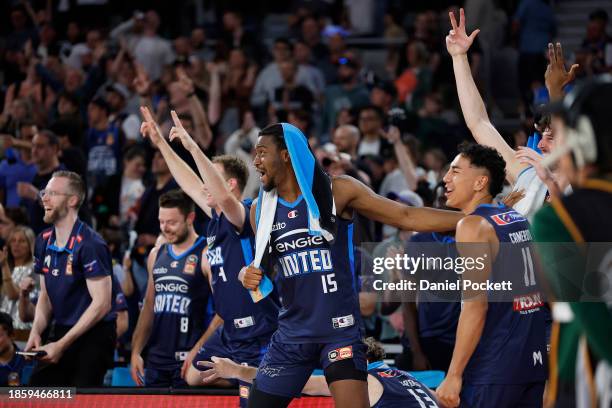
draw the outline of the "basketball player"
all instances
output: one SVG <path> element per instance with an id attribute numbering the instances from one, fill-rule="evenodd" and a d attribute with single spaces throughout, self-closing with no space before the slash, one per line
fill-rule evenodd
<path id="1" fill-rule="evenodd" d="M 546 327 L 543 301 L 523 302 L 519 299 L 513 302 L 489 301 L 491 294 L 484 291 L 463 290 L 464 299 L 459 319 L 453 356 L 445 379 L 435 392 L 442 404 L 449 407 L 465 406 L 474 408 L 535 407 L 541 407 L 546 373 Z M 466 270 L 462 278 L 482 282 L 488 279 L 495 282 L 514 277 L 519 268 L 511 260 L 516 258 L 521 267 L 532 265 L 529 228 L 529 224 L 521 214 L 503 205 L 492 205 L 493 198 L 501 191 L 505 175 L 505 161 L 495 149 L 475 144 L 462 144 L 444 179 L 448 207 L 460 209 L 466 216 L 457 224 L 456 239 L 458 254 L 467 259 L 481 257 L 484 266 L 482 270 Z M 540 299 L 532 267 L 530 273 L 526 269 L 524 281 L 522 271 L 519 279 L 511 279 L 514 287 L 506 296 L 515 295 L 520 291 L 533 293 L 532 299 Z"/>
<path id="2" fill-rule="evenodd" d="M 514 207 L 518 211 L 529 218 L 543 205 L 548 193 L 547 183 L 557 191 L 562 191 L 567 187 L 567 183 L 560 183 L 561 179 L 554 177 L 548 172 L 544 176 L 551 179 L 545 182 L 538 176 L 536 163 L 540 161 L 522 147 L 517 153 L 510 147 L 490 122 L 484 103 L 475 84 L 467 57 L 467 53 L 480 30 L 476 30 L 467 36 L 466 29 L 464 10 L 460 8 L 460 19 L 458 25 L 454 13 L 450 12 L 450 19 L 452 27 L 446 39 L 447 49 L 452 58 L 457 88 L 462 111 L 467 124 L 476 141 L 480 144 L 495 148 L 502 156 L 506 163 L 506 170 L 508 181 L 514 184 L 514 190 L 524 190 L 525 196 Z M 555 47 L 549 43 L 549 63 L 546 75 L 546 85 L 552 100 L 563 97 L 563 87 L 574 79 L 577 65 L 572 66 L 570 71 L 566 71 L 561 45 L 557 43 Z M 542 129 L 543 137 L 537 146 L 546 156 L 552 147 L 553 133 L 550 129 Z"/>
<path id="3" fill-rule="evenodd" d="M 179 157 L 158 132 L 153 119 L 146 108 L 142 111 L 146 121 L 143 127 L 144 132 L 163 154 L 177 182 L 211 217 L 206 234 L 208 247 L 207 256 L 216 314 L 223 320 L 223 324 L 208 340 L 191 360 L 186 372 L 186 381 L 192 386 L 201 385 L 200 370 L 207 369 L 198 362 L 209 360 L 212 355 L 231 358 L 241 363 L 258 365 L 277 326 L 279 306 L 276 295 L 270 296 L 255 304 L 238 279 L 238 272 L 252 260 L 254 234 L 249 220 L 250 200 L 239 201 L 248 178 L 248 168 L 240 158 L 225 155 L 209 160 L 184 128 L 176 114 L 172 112 L 174 126 L 170 133 L 170 140 L 178 138 L 186 149 L 191 153 L 206 183 L 202 182 Z M 249 387 L 243 384 L 240 388 L 241 404 L 245 406 Z M 228 385 L 226 381 L 219 381 L 217 385 Z"/>
<path id="4" fill-rule="evenodd" d="M 353 261 L 352 218 L 355 211 L 373 220 L 407 230 L 430 231 L 453 230 L 461 216 L 456 213 L 433 209 L 409 207 L 379 196 L 354 178 L 345 176 L 331 178 L 331 191 L 336 209 L 337 231 L 334 242 L 330 243 L 320 236 L 309 236 L 308 207 L 299 186 L 285 141 L 283 124 L 274 124 L 261 131 L 256 147 L 255 166 L 260 173 L 263 190 L 270 191 L 276 188 L 278 200 L 274 214 L 260 215 L 274 217 L 270 240 L 271 246 L 270 260 L 277 265 L 282 308 L 279 317 L 279 330 L 273 335 L 270 347 L 260 365 L 249 399 L 249 407 L 283 407 L 288 405 L 293 397 L 299 396 L 312 371 L 318 364 L 322 365 L 336 407 L 368 407 L 366 349 L 363 343 Z M 261 269 L 250 266 L 241 271 L 243 285 L 250 290 L 257 289 L 263 276 Z M 254 228 L 258 203 L 251 206 L 251 222 Z M 300 131 L 299 137 L 306 139 Z"/>
<path id="5" fill-rule="evenodd" d="M 390 368 L 384 362 L 385 353 L 383 348 L 370 336 L 365 341 L 367 348 L 367 382 L 370 407 L 377 408 L 435 408 L 439 407 L 432 392 L 424 385 L 407 372 Z M 206 383 L 211 378 L 237 378 L 250 383 L 256 377 L 257 368 L 237 364 L 229 359 L 214 356 L 213 361 L 204 363 L 212 369 L 202 374 Z M 324 377 L 311 375 L 301 393 L 308 395 L 319 395 L 330 396 L 330 391 Z"/>
<path id="6" fill-rule="evenodd" d="M 183 361 L 196 342 L 203 336 L 209 336 L 219 323 L 213 320 L 207 330 L 205 324 L 207 303 L 210 295 L 208 278 L 204 270 L 206 239 L 195 234 L 193 224 L 195 216 L 193 203 L 186 194 L 179 190 L 172 190 L 159 197 L 159 215 L 160 229 L 167 242 L 149 252 L 147 263 L 149 278 L 143 305 L 132 340 L 131 373 L 133 379 L 138 385 L 150 387 L 181 387 L 187 385 L 180 374 Z M 148 348 L 146 371 L 141 354 L 146 344 Z"/>

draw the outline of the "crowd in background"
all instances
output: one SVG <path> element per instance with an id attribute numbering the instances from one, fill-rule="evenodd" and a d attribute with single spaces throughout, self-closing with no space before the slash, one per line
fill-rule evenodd
<path id="1" fill-rule="evenodd" d="M 448 29 L 448 3 L 435 1 L 436 9 L 413 10 L 399 1 L 292 1 L 281 35 L 268 38 L 260 16 L 206 2 L 161 2 L 119 5 L 111 0 L 85 6 L 73 1 L 4 1 L 0 54 L 0 128 L 2 155 L 0 166 L 0 224 L 2 283 L 0 310 L 11 315 L 14 329 L 28 330 L 40 283 L 32 274 L 32 255 L 35 236 L 46 228 L 38 195 L 56 170 L 68 169 L 86 177 L 88 196 L 79 216 L 104 236 L 114 256 L 116 276 L 127 299 L 130 327 L 119 348 L 129 347 L 129 338 L 147 282 L 146 257 L 159 235 L 158 197 L 177 186 L 162 156 L 140 135 L 140 105 L 150 106 L 165 135 L 172 125 L 170 110 L 176 110 L 188 132 L 209 157 L 220 154 L 237 155 L 249 163 L 251 173 L 244 198 L 256 196 L 260 179 L 251 163 L 259 129 L 273 122 L 289 122 L 304 131 L 316 155 L 330 175 L 353 175 L 382 195 L 413 206 L 435 206 L 439 197 L 439 183 L 460 142 L 471 137 L 459 110 L 452 64 L 443 42 Z M 544 78 L 546 45 L 555 38 L 557 27 L 552 7 L 543 0 L 501 1 L 465 1 L 469 24 L 482 30 L 469 55 L 475 80 L 494 117 L 513 119 L 504 136 L 512 147 L 524 146 L 534 129 L 534 107 L 547 100 Z M 567 51 L 567 58 L 580 64 L 579 78 L 612 71 L 612 38 L 605 33 L 609 15 L 599 9 L 590 14 L 581 48 Z M 369 333 L 384 341 L 398 341 L 405 329 L 401 309 L 363 297 L 362 309 Z M 519 52 L 517 83 L 506 85 L 520 90 L 520 95 L 510 112 L 494 97 L 494 83 L 508 79 L 497 75 L 491 64 L 492 50 L 512 46 Z M 400 239 L 397 230 L 362 219 L 358 220 L 358 241 L 369 242 Z M 368 48 L 354 46 L 367 38 L 382 40 L 383 61 L 371 59 Z M 178 153 L 195 169 L 191 156 L 177 143 L 172 144 Z M 203 231 L 207 216 L 199 212 L 197 229 Z"/>

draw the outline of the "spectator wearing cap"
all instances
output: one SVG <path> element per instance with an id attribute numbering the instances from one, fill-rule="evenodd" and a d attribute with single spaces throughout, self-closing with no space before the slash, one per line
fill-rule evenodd
<path id="1" fill-rule="evenodd" d="M 89 127 L 86 138 L 86 150 L 88 157 L 87 178 L 88 186 L 92 191 L 105 182 L 110 177 L 120 173 L 122 150 L 124 143 L 124 135 L 120 128 L 109 122 L 110 105 L 103 98 L 99 97 L 93 100 L 89 105 L 88 110 Z"/>
<path id="2" fill-rule="evenodd" d="M 329 58 L 330 51 L 321 38 L 321 29 L 318 22 L 314 16 L 306 16 L 301 23 L 301 41 L 310 48 L 316 65 L 325 61 Z"/>
<path id="3" fill-rule="evenodd" d="M 106 97 L 110 110 L 109 121 L 111 126 L 121 129 L 125 137 L 128 144 L 137 142 L 141 140 L 140 133 L 140 118 L 135 114 L 127 110 L 127 103 L 131 96 L 131 94 L 127 87 L 120 83 L 116 82 L 106 87 Z"/>
<path id="4" fill-rule="evenodd" d="M 366 87 L 360 82 L 359 75 L 359 64 L 353 59 L 347 57 L 343 57 L 338 60 L 338 66 L 337 71 L 340 84 L 329 86 L 325 93 L 325 103 L 323 110 L 321 132 L 322 138 L 325 140 L 330 139 L 332 128 L 336 122 L 336 118 L 339 112 L 343 109 L 359 109 L 368 105 L 369 101 L 369 94 Z"/>
<path id="5" fill-rule="evenodd" d="M 0 386 L 3 387 L 27 384 L 23 380 L 23 371 L 27 364 L 26 359 L 22 356 L 15 353 L 19 350 L 14 341 L 14 331 L 11 316 L 6 313 L 0 312 Z"/>
<path id="6" fill-rule="evenodd" d="M 58 138 L 53 132 L 46 130 L 42 130 L 35 135 L 32 141 L 32 148 L 31 152 L 32 160 L 36 167 L 36 173 L 29 182 L 19 182 L 17 185 L 17 192 L 21 198 L 21 202 L 27 209 L 30 222 L 30 226 L 37 235 L 39 233 L 47 226 L 43 220 L 44 212 L 38 200 L 38 194 L 40 190 L 44 189 L 51 177 L 53 172 L 66 169 L 59 159 L 60 146 Z"/>

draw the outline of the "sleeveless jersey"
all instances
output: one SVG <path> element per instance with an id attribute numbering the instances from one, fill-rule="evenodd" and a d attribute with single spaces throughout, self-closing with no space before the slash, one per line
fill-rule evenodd
<path id="1" fill-rule="evenodd" d="M 419 295 L 417 311 L 418 315 L 419 336 L 423 338 L 435 338 L 448 344 L 454 344 L 459 315 L 461 310 L 460 301 L 460 295 L 456 292 L 419 291 Z M 410 239 L 410 243 L 406 245 L 406 253 L 413 256 L 418 256 L 423 253 L 431 257 L 447 258 L 457 256 L 454 237 L 440 234 L 435 233 L 416 233 Z M 450 281 L 455 280 L 457 276 L 454 271 L 437 270 L 427 272 L 428 276 L 421 276 L 427 278 L 442 282 L 446 279 Z"/>
<path id="2" fill-rule="evenodd" d="M 339 218 L 336 240 L 330 244 L 321 236 L 310 236 L 308 230 L 308 211 L 306 203 L 301 194 L 295 202 L 289 203 L 279 197 L 271 235 L 271 257 L 278 268 L 277 278 L 282 304 L 279 319 L 278 341 L 284 343 L 330 343 L 360 338 L 362 329 L 357 293 L 357 281 L 354 267 L 353 234 L 353 223 Z"/>
<path id="3" fill-rule="evenodd" d="M 212 217 L 208 225 L 207 241 L 208 247 L 207 255 L 212 273 L 212 282 L 215 311 L 224 321 L 223 332 L 231 340 L 250 339 L 272 333 L 277 329 L 278 314 L 279 310 L 278 299 L 276 291 L 255 304 L 249 294 L 238 279 L 238 274 L 243 267 L 253 261 L 254 235 L 249 219 L 250 205 L 243 202 L 246 216 L 242 232 L 238 233 L 232 223 L 226 218 L 224 214 L 218 215 L 213 211 Z"/>
<path id="4" fill-rule="evenodd" d="M 201 255 L 206 245 L 205 237 L 198 237 L 193 246 L 180 255 L 175 255 L 171 245 L 164 244 L 160 247 L 152 271 L 155 291 L 154 306 L 154 322 L 148 345 L 148 363 L 157 369 L 172 368 L 179 364 L 205 331 L 206 310 L 210 292 L 210 285 L 201 270 Z"/>
<path id="5" fill-rule="evenodd" d="M 490 279 L 493 283 L 511 279 L 513 302 L 490 301 L 494 295 L 490 293 L 485 325 L 479 342 L 464 372 L 463 381 L 467 384 L 521 384 L 546 380 L 547 365 L 546 328 L 548 313 L 538 286 L 534 269 L 532 241 L 528 222 L 524 216 L 512 209 L 502 205 L 481 205 L 471 214 L 483 217 L 493 226 L 500 242 L 500 250 L 493 264 Z M 510 292 L 505 292 L 503 296 L 508 297 Z"/>
<path id="6" fill-rule="evenodd" d="M 378 401 L 371 406 L 374 408 L 437 408 L 439 407 L 430 391 L 407 372 L 390 368 L 381 361 L 368 364 L 368 374 L 372 375 L 380 382 L 383 387 L 383 393 Z"/>

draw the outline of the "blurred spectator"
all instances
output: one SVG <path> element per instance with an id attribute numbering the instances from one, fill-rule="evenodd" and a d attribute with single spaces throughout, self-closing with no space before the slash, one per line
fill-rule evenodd
<path id="1" fill-rule="evenodd" d="M 607 12 L 601 8 L 592 12 L 589 16 L 586 35 L 582 43 L 582 49 L 580 54 L 584 55 L 584 59 L 577 59 L 577 63 L 586 70 L 586 74 L 595 75 L 612 71 L 612 38 L 607 34 L 606 29 L 609 19 Z"/>
<path id="2" fill-rule="evenodd" d="M 328 46 L 325 45 L 321 37 L 321 28 L 318 22 L 314 16 L 307 16 L 302 20 L 301 27 L 301 39 L 305 45 L 307 45 L 310 49 L 316 65 L 321 62 L 325 61 L 328 57 L 330 53 Z"/>
<path id="3" fill-rule="evenodd" d="M 547 44 L 552 41 L 557 29 L 553 10 L 546 0 L 521 0 L 514 17 L 513 26 L 513 31 L 519 35 L 519 59 L 518 63 L 519 81 L 519 86 L 525 105 L 530 106 L 532 97 L 531 88 L 533 81 L 541 81 L 542 72 L 546 70 L 547 65 L 545 55 Z"/>
<path id="4" fill-rule="evenodd" d="M 243 197 L 246 198 L 252 197 L 257 194 L 260 184 L 259 175 L 253 163 L 253 154 L 257 142 L 260 129 L 256 125 L 255 120 L 251 111 L 247 111 L 243 114 L 241 127 L 232 133 L 227 139 L 225 143 L 224 150 L 225 154 L 237 156 L 246 163 L 249 171 L 249 177 L 243 192 Z"/>
<path id="5" fill-rule="evenodd" d="M 224 51 L 239 48 L 244 50 L 248 58 L 257 58 L 263 56 L 265 52 L 258 40 L 259 36 L 243 27 L 243 16 L 239 12 L 232 10 L 227 10 L 223 13 L 222 20 L 223 31 L 220 42 Z"/>
<path id="6" fill-rule="evenodd" d="M 270 123 L 287 121 L 287 115 L 289 110 L 295 110 L 299 109 L 307 111 L 312 111 L 317 107 L 314 106 L 315 100 L 313 94 L 306 86 L 296 84 L 296 76 L 298 67 L 294 59 L 289 59 L 278 64 L 283 82 L 281 86 L 277 87 L 274 91 L 272 99 L 269 102 L 268 114 L 270 119 L 267 121 Z"/>
<path id="7" fill-rule="evenodd" d="M 11 316 L 5 313 L 0 313 L 0 387 L 25 385 L 27 384 L 22 380 L 24 369 L 27 363 L 23 356 L 16 354 L 19 349 L 14 341 L 14 331 Z"/>
<path id="8" fill-rule="evenodd" d="M 388 114 L 389 110 L 396 106 L 397 102 L 397 90 L 394 85 L 391 81 L 377 81 L 372 88 L 370 92 L 370 103 L 374 106 L 380 109 L 385 115 Z"/>
<path id="9" fill-rule="evenodd" d="M 325 89 L 325 79 L 323 73 L 315 64 L 315 60 L 313 59 L 311 49 L 305 42 L 299 40 L 294 43 L 294 57 L 299 67 L 306 71 L 308 78 L 308 83 L 315 85 L 314 95 L 318 97 L 322 95 Z"/>
<path id="10" fill-rule="evenodd" d="M 205 28 L 197 27 L 192 30 L 190 39 L 191 43 L 191 47 L 193 51 L 193 55 L 202 61 L 208 62 L 212 62 L 214 58 L 215 54 L 213 50 L 207 47 L 206 42 L 206 33 L 204 29 Z"/>
<path id="11" fill-rule="evenodd" d="M 135 208 L 145 189 L 143 182 L 143 178 L 146 171 L 146 152 L 141 146 L 132 146 L 123 153 L 123 168 L 122 173 L 109 177 L 107 181 L 96 189 L 92 195 L 91 204 L 93 213 L 97 221 L 97 225 L 100 230 L 106 227 L 123 227 L 127 230 L 132 228 L 136 218 Z"/>
<path id="12" fill-rule="evenodd" d="M 16 135 L 23 122 L 33 121 L 34 119 L 31 102 L 27 99 L 19 98 L 14 100 L 8 105 L 5 104 L 3 112 L 0 116 L 0 133 L 7 134 Z"/>
<path id="13" fill-rule="evenodd" d="M 160 79 L 164 66 L 171 64 L 175 58 L 171 44 L 168 40 L 160 37 L 157 33 L 160 23 L 159 15 L 154 10 L 148 10 L 145 15 L 137 14 L 131 19 L 119 25 L 110 33 L 110 37 L 114 39 L 125 38 L 129 50 L 137 62 L 143 66 L 148 75 L 153 80 Z"/>
<path id="14" fill-rule="evenodd" d="M 0 253 L 0 263 L 2 271 L 2 300 L 0 304 L 0 311 L 9 314 L 13 320 L 13 327 L 16 329 L 31 329 L 31 324 L 23 322 L 19 317 L 18 304 L 20 289 L 19 285 L 24 278 L 33 277 L 33 261 L 34 243 L 35 237 L 33 232 L 30 228 L 23 226 L 15 226 L 8 238 L 7 244 Z M 35 281 L 36 293 L 38 289 L 38 280 Z"/>
<path id="15" fill-rule="evenodd" d="M 36 172 L 36 168 L 31 159 L 31 142 L 37 130 L 33 123 L 29 121 L 25 121 L 20 124 L 16 138 L 8 134 L 2 136 L 4 147 L 4 158 L 0 164 L 0 193 L 6 208 L 17 208 L 20 204 L 20 198 L 17 192 L 17 186 L 19 182 L 29 182 Z"/>
<path id="16" fill-rule="evenodd" d="M 87 131 L 86 148 L 87 154 L 87 183 L 90 190 L 93 191 L 99 186 L 105 183 L 108 178 L 120 173 L 121 169 L 121 153 L 124 143 L 124 135 L 120 128 L 109 122 L 110 105 L 103 98 L 98 97 L 89 104 L 88 109 L 89 128 Z"/>
<path id="17" fill-rule="evenodd" d="M 360 67 L 356 60 L 345 57 L 339 58 L 339 64 L 337 70 L 340 84 L 328 86 L 325 93 L 325 103 L 322 114 L 323 118 L 321 133 L 323 140 L 328 140 L 331 136 L 332 128 L 336 122 L 337 115 L 343 109 L 359 109 L 365 107 L 369 102 L 369 94 L 366 87 L 359 81 L 359 71 Z"/>
<path id="18" fill-rule="evenodd" d="M 159 205 L 159 197 L 166 192 L 178 188 L 161 153 L 157 149 L 153 156 L 151 171 L 154 177 L 153 183 L 147 187 L 141 197 L 137 206 L 137 216 L 134 230 L 138 235 L 135 247 L 132 253 L 133 260 L 132 269 L 132 274 L 141 299 L 144 296 L 148 274 L 146 268 L 146 256 L 154 246 L 160 232 L 158 219 Z"/>
<path id="19" fill-rule="evenodd" d="M 273 55 L 273 62 L 269 63 L 258 75 L 255 84 L 250 100 L 254 108 L 263 109 L 267 101 L 273 100 L 275 90 L 283 85 L 283 79 L 280 68 L 281 63 L 292 58 L 292 44 L 285 38 L 277 38 L 274 42 L 272 53 Z M 311 83 L 311 79 L 306 69 L 298 67 L 296 75 L 295 84 L 307 86 L 312 92 L 316 91 L 316 83 Z"/>
<path id="20" fill-rule="evenodd" d="M 372 106 L 369 106 L 362 109 L 359 113 L 359 129 L 362 135 L 357 151 L 358 156 L 371 155 L 380 155 L 387 150 L 389 150 L 389 144 L 384 137 L 383 120 L 383 114 L 380 109 Z"/>
<path id="21" fill-rule="evenodd" d="M 44 213 L 43 209 L 38 200 L 38 195 L 40 190 L 44 189 L 54 172 L 66 168 L 59 162 L 59 142 L 57 137 L 54 133 L 44 130 L 38 132 L 34 137 L 32 143 L 32 150 L 31 154 L 33 163 L 36 165 L 36 173 L 29 182 L 17 182 L 17 191 L 28 211 L 30 225 L 36 234 L 40 233 L 44 229 L 46 225 L 43 220 Z"/>
<path id="22" fill-rule="evenodd" d="M 127 87 L 117 82 L 110 85 L 106 88 L 106 100 L 110 109 L 109 122 L 112 127 L 121 129 L 126 139 L 126 143 L 134 143 L 141 140 L 140 133 L 140 118 L 129 110 L 127 104 L 131 97 L 131 93 Z"/>
<path id="23" fill-rule="evenodd" d="M 96 29 L 92 29 L 87 32 L 85 38 L 85 42 L 74 44 L 70 49 L 70 53 L 66 59 L 65 57 L 64 63 L 73 68 L 79 70 L 90 65 L 91 61 L 91 57 L 95 50 L 102 46 L 102 37 L 100 31 Z"/>
<path id="24" fill-rule="evenodd" d="M 59 158 L 61 163 L 69 170 L 81 174 L 86 174 L 87 168 L 87 159 L 82 148 L 82 135 L 78 133 L 79 128 L 78 123 L 70 119 L 60 119 L 49 128 L 58 138 L 60 150 Z"/>
<path id="25" fill-rule="evenodd" d="M 16 226 L 25 225 L 29 225 L 27 214 L 23 208 L 10 208 L 4 209 L 4 207 L 0 205 L 0 247 L 4 247 L 7 241 L 10 234 Z"/>
<path id="26" fill-rule="evenodd" d="M 22 7 L 17 6 L 12 9 L 10 14 L 10 18 L 12 29 L 10 33 L 6 38 L 6 48 L 11 51 L 15 51 L 23 49 L 24 46 L 28 40 L 33 42 L 37 40 L 37 34 L 35 29 L 28 26 L 28 18 L 25 11 Z"/>
<path id="27" fill-rule="evenodd" d="M 406 47 L 406 55 L 409 67 L 394 81 L 398 91 L 398 98 L 399 102 L 405 104 L 406 108 L 412 111 L 417 111 L 422 107 L 424 95 L 431 90 L 433 73 L 429 65 L 430 58 L 430 54 L 425 44 L 420 41 L 411 41 Z"/>
<path id="28" fill-rule="evenodd" d="M 360 132 L 358 128 L 352 125 L 342 125 L 337 127 L 333 135 L 332 141 L 340 153 L 345 153 L 349 155 L 353 161 L 358 158 L 357 148 L 358 149 L 360 137 Z"/>

